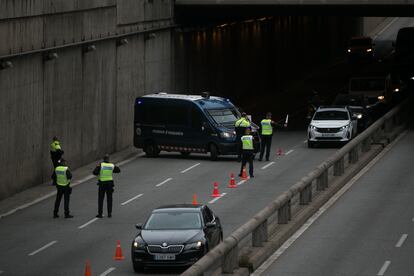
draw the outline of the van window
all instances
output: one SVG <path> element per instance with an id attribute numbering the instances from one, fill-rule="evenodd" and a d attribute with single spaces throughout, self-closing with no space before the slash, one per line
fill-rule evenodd
<path id="1" fill-rule="evenodd" d="M 207 111 L 217 124 L 232 124 L 236 122 L 237 120 L 237 114 L 236 110 L 232 109 L 218 109 L 214 110 L 211 109 L 207 110 Z"/>
<path id="2" fill-rule="evenodd" d="M 162 103 L 152 103 L 144 102 L 140 104 L 135 106 L 135 121 L 138 123 L 150 125 L 165 125 L 165 116 L 164 107 Z"/>
<path id="3" fill-rule="evenodd" d="M 166 107 L 167 121 L 168 125 L 183 127 L 188 127 L 189 125 L 189 110 L 188 106 L 184 105 L 170 105 Z"/>

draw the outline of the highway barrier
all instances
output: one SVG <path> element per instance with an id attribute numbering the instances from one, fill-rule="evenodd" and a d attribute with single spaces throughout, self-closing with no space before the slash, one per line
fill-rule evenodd
<path id="1" fill-rule="evenodd" d="M 413 111 L 411 107 L 413 102 L 412 96 L 391 110 L 351 141 L 318 166 L 306 176 L 296 183 L 287 191 L 283 193 L 243 225 L 231 234 L 221 243 L 180 275 L 186 276 L 201 275 L 220 275 L 224 273 L 236 275 L 248 275 L 256 269 L 316 212 L 321 206 L 379 153 L 382 149 L 402 132 Z"/>

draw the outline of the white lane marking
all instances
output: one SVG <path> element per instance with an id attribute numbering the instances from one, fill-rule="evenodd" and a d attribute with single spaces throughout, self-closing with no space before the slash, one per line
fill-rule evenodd
<path id="1" fill-rule="evenodd" d="M 93 218 L 93 219 L 82 225 L 77 228 L 80 229 L 84 228 L 90 224 L 98 220 L 100 218 Z"/>
<path id="2" fill-rule="evenodd" d="M 28 254 L 28 256 L 32 256 L 42 251 L 56 243 L 57 243 L 56 239 L 55 241 L 53 241 L 38 249 Z"/>
<path id="3" fill-rule="evenodd" d="M 276 162 L 271 161 L 273 162 L 271 162 L 267 164 L 261 168 L 263 170 L 274 164 Z"/>
<path id="4" fill-rule="evenodd" d="M 290 150 L 289 151 L 284 154 L 287 155 L 293 152 L 295 150 L 292 149 Z"/>
<path id="5" fill-rule="evenodd" d="M 127 204 L 134 200 L 139 198 L 140 197 L 144 195 L 142 194 L 138 194 L 138 195 L 120 204 L 122 205 L 122 206 Z"/>
<path id="6" fill-rule="evenodd" d="M 117 268 L 112 267 L 108 269 L 107 270 L 100 274 L 100 276 L 106 276 L 116 269 Z"/>
<path id="7" fill-rule="evenodd" d="M 272 255 L 256 270 L 250 276 L 258 276 L 265 272 L 284 252 L 287 249 L 328 209 L 348 190 L 349 190 L 356 181 L 360 178 L 384 156 L 408 131 L 405 131 L 400 135 L 388 146 L 384 149 L 373 159 L 369 163 L 332 197 L 310 218 L 307 221 L 302 227 L 298 230 Z"/>
<path id="8" fill-rule="evenodd" d="M 396 247 L 401 247 L 407 238 L 408 236 L 408 234 L 403 234 L 395 246 Z"/>
<path id="9" fill-rule="evenodd" d="M 159 187 L 172 180 L 172 178 L 169 178 L 160 183 L 155 186 L 158 187 Z"/>
<path id="10" fill-rule="evenodd" d="M 212 204 L 218 200 L 226 195 L 226 193 L 222 193 L 221 195 L 220 193 L 220 196 L 213 199 L 214 200 L 209 201 L 210 204 Z"/>
<path id="11" fill-rule="evenodd" d="M 307 143 L 308 141 L 309 140 L 304 140 L 303 143 Z"/>
<path id="12" fill-rule="evenodd" d="M 181 173 L 185 173 L 190 170 L 200 165 L 202 163 L 196 163 L 196 164 L 182 171 L 181 172 Z"/>
<path id="13" fill-rule="evenodd" d="M 5 271 L 0 271 L 0 275 L 1 274 Z"/>
<path id="14" fill-rule="evenodd" d="M 134 160 L 139 157 L 141 157 L 145 155 L 145 153 L 141 153 L 139 154 L 134 156 L 128 159 L 122 161 L 117 164 L 118 166 L 122 166 Z"/>
<path id="15" fill-rule="evenodd" d="M 383 276 L 391 263 L 392 262 L 388 260 L 386 261 L 385 261 L 383 265 L 379 271 L 377 275 L 378 276 Z"/>
<path id="16" fill-rule="evenodd" d="M 20 210 L 22 210 L 31 206 L 37 203 L 56 195 L 56 191 L 53 191 L 30 202 L 19 206 L 5 213 L 1 214 L 0 215 L 0 219 L 7 216 L 11 215 Z M 71 184 L 72 188 L 91 179 L 95 177 L 97 177 L 93 175 L 89 175 L 89 176 L 83 178 L 72 183 Z M 140 153 L 142 154 L 139 154 L 135 157 L 126 160 L 124 160 L 129 162 L 135 159 L 136 158 L 144 155 L 144 153 Z M 122 165 L 128 163 L 123 161 L 119 163 L 121 164 L 122 163 Z"/>
<path id="17" fill-rule="evenodd" d="M 242 180 L 235 185 L 239 186 L 246 182 L 248 180 Z"/>

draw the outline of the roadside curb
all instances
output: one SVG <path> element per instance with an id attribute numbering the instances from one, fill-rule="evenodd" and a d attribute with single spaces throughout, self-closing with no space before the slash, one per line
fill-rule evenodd
<path id="1" fill-rule="evenodd" d="M 51 181 L 49 181 L 25 190 L 0 201 L 0 219 L 15 213 L 20 210 L 22 210 L 56 195 L 56 191 L 55 187 L 51 185 Z M 75 187 L 96 177 L 91 172 L 102 159 L 98 159 L 81 167 L 71 172 L 74 176 L 71 187 Z M 130 162 L 143 155 L 144 154 L 133 147 L 129 147 L 121 151 L 111 154 L 111 161 L 120 166 L 122 166 Z"/>

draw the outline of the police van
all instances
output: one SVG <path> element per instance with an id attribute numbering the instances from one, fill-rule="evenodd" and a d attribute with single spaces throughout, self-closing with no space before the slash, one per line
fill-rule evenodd
<path id="1" fill-rule="evenodd" d="M 219 155 L 226 155 L 237 154 L 238 146 L 234 125 L 241 115 L 238 109 L 227 99 L 211 96 L 207 92 L 202 95 L 188 95 L 161 93 L 155 93 L 136 98 L 135 103 L 134 130 L 134 146 L 138 148 L 142 148 L 148 157 L 156 157 L 161 151 L 174 152 L 179 152 L 185 156 L 191 153 L 209 153 L 212 160 L 216 160 Z M 252 123 L 252 130 L 256 145 L 256 150 L 260 149 L 260 139 L 258 133 L 258 126 Z"/>

